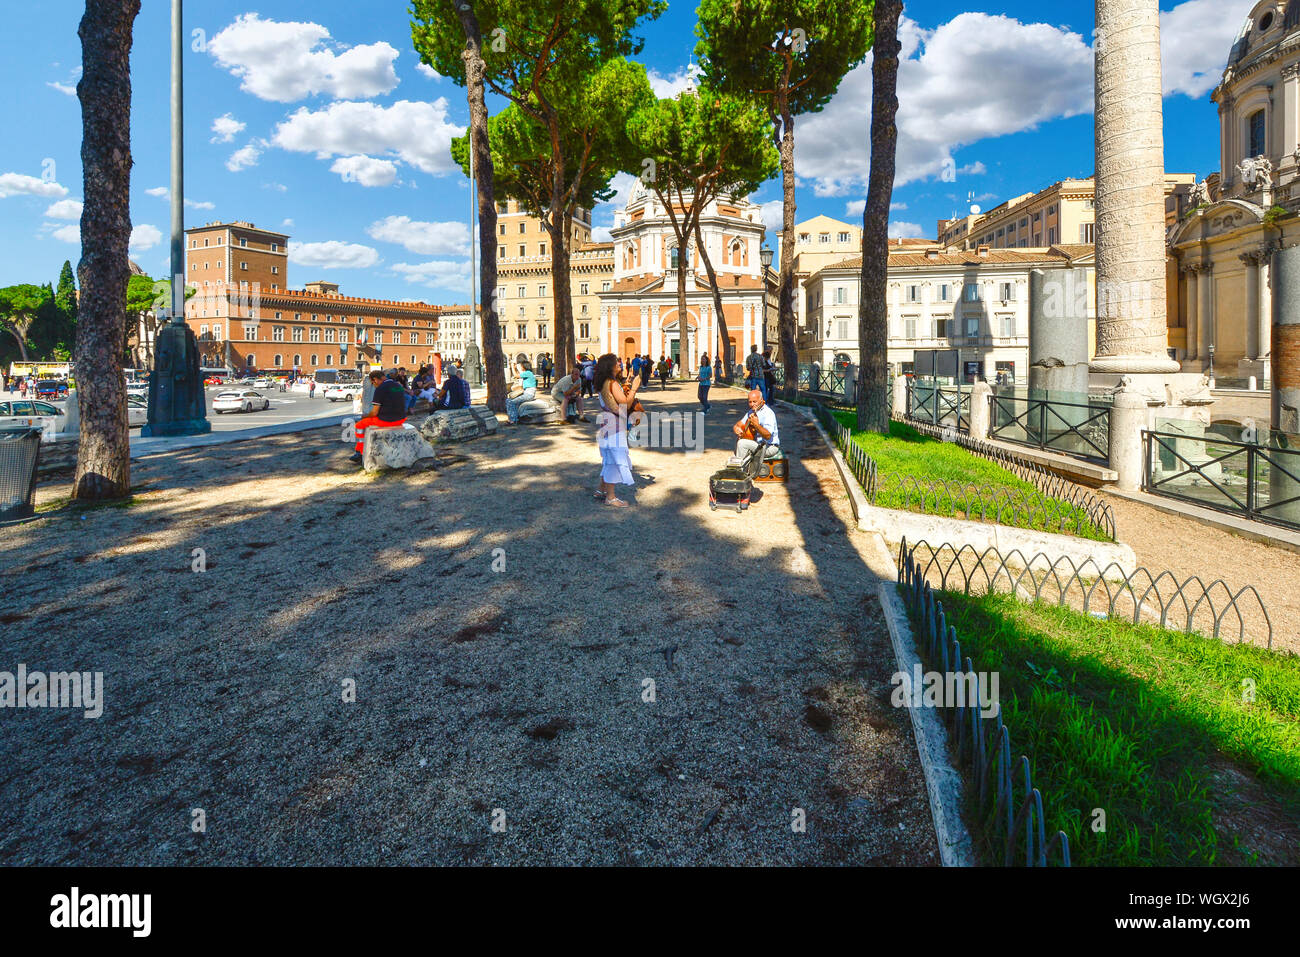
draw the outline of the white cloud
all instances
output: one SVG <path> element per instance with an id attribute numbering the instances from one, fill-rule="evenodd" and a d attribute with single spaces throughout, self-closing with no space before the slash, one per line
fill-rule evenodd
<path id="1" fill-rule="evenodd" d="M 50 81 L 46 85 L 68 96 L 76 96 L 77 92 L 75 86 L 60 83 L 56 81 Z"/>
<path id="2" fill-rule="evenodd" d="M 612 242 L 612 235 L 610 227 L 604 226 L 593 226 L 591 233 L 591 243 L 607 243 Z"/>
<path id="3" fill-rule="evenodd" d="M 80 229 L 78 223 L 71 223 L 52 230 L 50 234 L 55 238 L 61 241 L 74 244 L 80 244 Z"/>
<path id="4" fill-rule="evenodd" d="M 235 151 L 226 162 L 226 168 L 233 172 L 238 172 L 246 168 L 256 165 L 262 151 L 255 141 Z"/>
<path id="5" fill-rule="evenodd" d="M 292 228 L 294 225 L 294 220 L 291 218 L 287 218 L 282 221 L 282 228 Z"/>
<path id="6" fill-rule="evenodd" d="M 262 20 L 256 12 L 242 15 L 208 41 L 208 49 L 219 65 L 241 79 L 241 88 L 259 98 L 277 102 L 292 102 L 317 93 L 340 99 L 363 98 L 390 92 L 399 82 L 393 65 L 399 51 L 386 42 L 355 46 L 336 53 L 323 43 L 331 37 L 328 29 L 317 23 Z"/>
<path id="7" fill-rule="evenodd" d="M 263 183 L 262 188 L 274 190 L 280 192 L 287 192 L 288 188 L 285 184 L 275 182 Z"/>
<path id="8" fill-rule="evenodd" d="M 338 158 L 331 166 L 331 172 L 338 173 L 344 182 L 355 182 L 368 187 L 389 186 L 396 180 L 396 166 L 393 162 L 362 155 Z"/>
<path id="9" fill-rule="evenodd" d="M 1229 52 L 1256 0 L 1189 0 L 1171 10 L 1161 12 L 1161 47 L 1163 92 L 1166 96 L 1181 93 L 1193 98 L 1202 97 L 1217 85 L 1222 76 Z"/>
<path id="10" fill-rule="evenodd" d="M 62 220 L 80 220 L 84 204 L 80 200 L 64 199 L 55 202 L 47 209 L 44 215 L 48 218 Z"/>
<path id="11" fill-rule="evenodd" d="M 444 174 L 458 170 L 450 156 L 451 138 L 464 134 L 465 129 L 448 121 L 448 103 L 445 97 L 431 102 L 400 100 L 387 107 L 367 102 L 336 102 L 318 112 L 302 107 L 277 127 L 272 139 L 273 144 L 290 151 L 315 153 L 319 160 L 336 156 L 387 155 L 431 174 Z"/>
<path id="12" fill-rule="evenodd" d="M 974 176 L 987 174 L 987 168 L 984 163 L 980 161 L 976 161 L 975 163 L 962 166 L 956 169 L 957 175 Z"/>
<path id="13" fill-rule="evenodd" d="M 697 64 L 692 63 L 688 66 L 681 68 L 671 75 L 665 76 L 652 68 L 648 70 L 647 74 L 651 88 L 657 97 L 661 99 L 670 99 L 674 98 L 688 87 L 694 86 L 700 73 L 700 69 Z"/>
<path id="14" fill-rule="evenodd" d="M 778 234 L 781 232 L 783 223 L 783 201 L 779 199 L 760 204 L 760 210 L 761 218 L 766 228 Z"/>
<path id="15" fill-rule="evenodd" d="M 31 195 L 43 197 L 62 197 L 68 195 L 68 190 L 58 183 L 23 174 L 11 172 L 0 174 L 0 198 L 16 195 Z"/>
<path id="16" fill-rule="evenodd" d="M 422 62 L 417 62 L 416 67 L 418 72 L 430 79 L 440 79 L 442 75 L 430 66 Z"/>
<path id="17" fill-rule="evenodd" d="M 907 203 L 903 202 L 893 202 L 890 206 L 890 211 L 905 211 L 908 207 Z"/>
<path id="18" fill-rule="evenodd" d="M 920 225 L 914 223 L 899 221 L 890 221 L 888 229 L 888 234 L 889 238 L 919 238 L 925 235 L 924 231 Z"/>
<path id="19" fill-rule="evenodd" d="M 198 201 L 187 198 L 184 201 L 184 205 L 188 208 L 207 210 L 214 209 L 215 205 L 213 203 L 205 201 Z M 158 198 L 169 200 L 170 196 L 170 191 L 168 187 L 155 187 L 144 190 L 146 194 Z"/>
<path id="20" fill-rule="evenodd" d="M 246 128 L 246 123 L 237 120 L 229 112 L 214 119 L 210 130 L 215 134 L 209 142 L 216 143 L 227 143 L 232 142 L 235 136 Z"/>
<path id="21" fill-rule="evenodd" d="M 148 224 L 141 224 L 133 227 L 129 241 L 129 249 L 137 251 L 145 251 L 157 245 L 162 238 L 162 232 L 157 228 Z"/>
<path id="22" fill-rule="evenodd" d="M 290 259 L 297 264 L 325 268 L 368 268 L 379 262 L 379 256 L 376 250 L 367 246 L 336 241 L 290 244 Z"/>
<path id="23" fill-rule="evenodd" d="M 1082 35 L 1043 23 L 1027 24 L 1006 16 L 964 12 L 933 30 L 925 30 L 905 17 L 900 26 L 902 53 L 899 75 L 899 131 L 896 186 L 956 169 L 952 152 L 967 144 L 1028 129 L 1049 120 L 1092 110 L 1093 53 Z M 826 110 L 803 119 L 796 138 L 798 176 L 813 180 L 817 195 L 839 195 L 864 188 L 869 166 L 871 58 L 847 75 Z M 983 164 L 967 166 L 967 175 L 977 175 Z"/>
<path id="24" fill-rule="evenodd" d="M 397 244 L 416 254 L 429 256 L 448 255 L 468 255 L 470 241 L 468 224 L 459 222 L 430 222 L 412 221 L 408 216 L 389 216 L 371 224 L 367 230 L 368 235 L 378 240 Z"/>
<path id="25" fill-rule="evenodd" d="M 412 283 L 422 283 L 426 285 L 461 292 L 467 292 L 471 289 L 470 276 L 470 266 L 468 260 L 436 260 L 416 264 L 398 263 L 392 267 L 392 271 Z"/>

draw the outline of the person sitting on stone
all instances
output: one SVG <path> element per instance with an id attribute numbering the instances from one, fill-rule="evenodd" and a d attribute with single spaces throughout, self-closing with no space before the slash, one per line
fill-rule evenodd
<path id="1" fill-rule="evenodd" d="M 527 360 L 523 360 L 516 367 L 517 371 L 514 381 L 514 395 L 506 399 L 508 423 L 514 425 L 518 425 L 519 409 L 524 403 L 531 401 L 536 397 L 537 383 L 536 376 Z"/>
<path id="2" fill-rule="evenodd" d="M 738 438 L 735 455 L 739 459 L 743 460 L 759 446 L 760 442 L 765 443 L 764 458 L 771 458 L 779 453 L 779 439 L 777 418 L 773 409 L 764 402 L 762 392 L 758 389 L 752 389 L 748 395 L 749 412 L 733 426 L 733 432 Z"/>
<path id="3" fill-rule="evenodd" d="M 356 423 L 355 429 L 356 439 L 355 453 L 350 459 L 354 462 L 361 462 L 365 432 L 367 428 L 384 428 L 401 426 L 406 420 L 406 390 L 393 378 L 386 378 L 384 371 L 377 370 L 370 372 L 369 379 L 374 388 L 372 399 L 373 404 L 369 414 Z"/>
<path id="4" fill-rule="evenodd" d="M 580 368 L 576 366 L 556 382 L 550 393 L 552 399 L 560 409 L 562 418 L 569 424 L 575 423 L 580 415 L 586 420 L 583 410 L 582 381 Z M 572 411 L 571 406 L 576 406 L 576 412 Z"/>
<path id="5" fill-rule="evenodd" d="M 434 401 L 434 409 L 456 409 L 467 408 L 471 404 L 469 383 L 463 377 L 459 368 L 450 364 L 447 368 L 447 377 L 444 382 L 442 389 L 437 392 Z"/>

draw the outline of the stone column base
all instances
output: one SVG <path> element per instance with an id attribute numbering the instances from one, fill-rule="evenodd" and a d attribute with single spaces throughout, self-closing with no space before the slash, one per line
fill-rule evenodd
<path id="1" fill-rule="evenodd" d="M 1140 354 L 1142 355 L 1096 356 L 1089 362 L 1089 372 L 1107 374 L 1167 374 L 1181 372 L 1180 363 L 1164 354 Z"/>

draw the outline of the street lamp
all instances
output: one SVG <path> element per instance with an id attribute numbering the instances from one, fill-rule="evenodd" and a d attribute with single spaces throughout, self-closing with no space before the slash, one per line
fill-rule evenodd
<path id="1" fill-rule="evenodd" d="M 763 299 L 762 322 L 762 337 L 764 351 L 768 346 L 767 338 L 768 322 L 767 306 L 768 302 L 768 272 L 771 266 L 774 254 L 772 249 L 764 245 L 760 251 L 760 259 L 763 269 Z"/>

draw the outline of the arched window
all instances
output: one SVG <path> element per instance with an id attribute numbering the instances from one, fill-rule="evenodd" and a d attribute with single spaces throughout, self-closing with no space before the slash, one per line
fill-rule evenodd
<path id="1" fill-rule="evenodd" d="M 293 366 L 295 369 L 301 366 L 301 354 L 295 354 L 293 358 Z"/>
<path id="2" fill-rule="evenodd" d="M 676 270 L 679 266 L 679 251 L 677 245 L 672 245 L 669 250 L 670 266 L 671 269 Z"/>
<path id="3" fill-rule="evenodd" d="M 1249 116 L 1247 120 L 1247 149 L 1246 156 L 1250 158 L 1265 155 L 1267 150 L 1266 123 L 1266 113 L 1264 109 L 1260 109 Z"/>
<path id="4" fill-rule="evenodd" d="M 311 364 L 314 369 L 318 364 L 318 354 L 312 354 L 310 358 L 311 360 Z"/>
<path id="5" fill-rule="evenodd" d="M 747 246 L 741 240 L 735 240 L 731 245 L 731 263 L 734 265 L 747 265 Z"/>
<path id="6" fill-rule="evenodd" d="M 277 369 L 282 366 L 282 354 L 275 354 L 273 360 L 273 366 Z"/>

